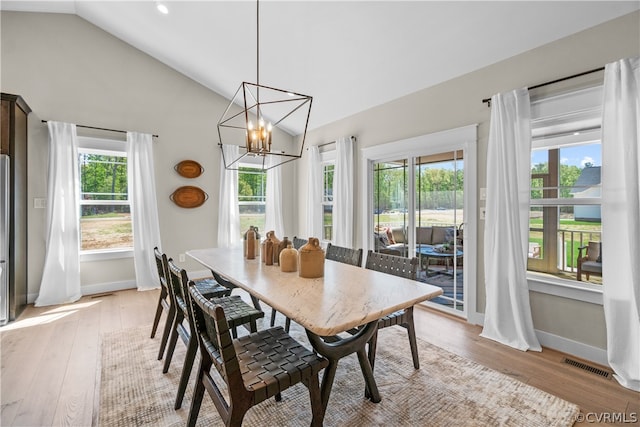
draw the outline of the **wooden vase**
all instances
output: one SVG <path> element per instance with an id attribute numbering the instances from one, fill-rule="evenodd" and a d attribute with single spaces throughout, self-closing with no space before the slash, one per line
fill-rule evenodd
<path id="1" fill-rule="evenodd" d="M 323 277 L 324 271 L 324 252 L 319 243 L 319 239 L 310 237 L 307 244 L 300 248 L 299 253 L 299 276 L 305 278 L 316 278 Z"/>

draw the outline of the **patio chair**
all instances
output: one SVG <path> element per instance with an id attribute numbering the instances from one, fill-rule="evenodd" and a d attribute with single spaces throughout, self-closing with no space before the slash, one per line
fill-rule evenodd
<path id="1" fill-rule="evenodd" d="M 369 249 L 367 257 L 365 268 L 382 272 L 414 280 L 416 279 L 416 272 L 418 264 L 418 259 L 414 257 L 410 259 L 402 257 L 374 252 Z M 386 327 L 398 325 L 407 329 L 413 362 L 414 368 L 419 370 L 419 361 L 414 322 L 413 315 L 413 306 L 405 309 L 392 313 L 382 318 L 378 321 L 378 330 Z M 374 365 L 377 342 L 377 331 L 371 339 L 369 343 L 369 357 L 372 369 Z"/>
<path id="2" fill-rule="evenodd" d="M 281 327 L 271 328 L 236 339 L 231 338 L 224 308 L 208 300 L 190 282 L 189 291 L 189 303 L 191 307 L 191 322 L 195 327 L 201 356 L 192 403 L 187 422 L 188 427 L 195 426 L 205 390 L 208 392 L 225 426 L 240 426 L 246 413 L 252 406 L 274 397 L 277 401 L 281 400 L 281 392 L 301 381 L 309 390 L 312 414 L 311 426 L 319 426 L 323 425 L 324 411 L 321 398 L 318 375 L 319 371 L 329 365 L 327 360 L 304 347 L 285 332 Z M 221 376 L 210 374 L 213 365 Z M 220 391 L 226 387 L 228 398 Z"/>
<path id="3" fill-rule="evenodd" d="M 186 271 L 176 266 L 172 261 L 168 261 L 169 278 L 174 288 L 180 288 L 176 296 L 177 305 L 183 318 L 187 319 L 189 326 L 188 332 L 181 321 L 173 331 L 174 335 L 179 331 L 182 339 L 187 347 L 187 351 L 183 362 L 183 366 L 178 388 L 174 409 L 180 409 L 193 365 L 198 345 L 195 329 L 191 321 L 190 307 L 188 299 L 189 291 L 188 292 L 189 281 Z M 250 332 L 257 332 L 257 319 L 264 317 L 264 313 L 245 303 L 239 295 L 230 296 L 231 290 L 222 294 L 224 296 L 209 298 L 213 303 L 223 306 L 226 311 L 228 323 L 234 338 L 237 337 L 237 327 L 248 323 Z M 165 365 L 167 371 L 170 361 L 169 349 Z M 175 346 L 175 338 L 170 343 L 171 355 Z M 191 281 L 197 290 L 198 285 Z"/>
<path id="4" fill-rule="evenodd" d="M 586 279 L 589 280 L 591 274 L 599 276 L 602 276 L 602 263 L 601 242 L 590 241 L 587 246 L 579 247 L 578 251 L 577 270 L 577 280 L 582 282 L 582 274 L 586 274 Z"/>

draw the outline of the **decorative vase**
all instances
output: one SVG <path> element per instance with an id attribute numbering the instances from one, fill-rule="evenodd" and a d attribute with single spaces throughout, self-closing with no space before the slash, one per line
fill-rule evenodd
<path id="1" fill-rule="evenodd" d="M 258 245 L 258 240 L 256 239 L 257 233 L 253 226 L 250 226 L 249 230 L 245 233 L 244 240 L 244 254 L 245 258 L 250 259 L 255 259 L 257 251 Z"/>
<path id="2" fill-rule="evenodd" d="M 319 239 L 317 238 L 310 237 L 307 244 L 300 248 L 299 253 L 299 276 L 305 278 L 318 278 L 323 276 L 324 272 L 324 252 L 320 245 Z"/>
<path id="3" fill-rule="evenodd" d="M 287 248 L 287 246 L 290 242 L 288 239 L 288 237 L 284 237 L 282 241 L 280 241 L 275 251 L 274 252 L 274 263 L 280 263 L 280 255 L 281 251 Z"/>
<path id="4" fill-rule="evenodd" d="M 287 247 L 280 252 L 279 259 L 280 268 L 282 272 L 293 272 L 297 271 L 298 257 L 298 251 L 292 247 L 292 243 L 288 241 Z"/>

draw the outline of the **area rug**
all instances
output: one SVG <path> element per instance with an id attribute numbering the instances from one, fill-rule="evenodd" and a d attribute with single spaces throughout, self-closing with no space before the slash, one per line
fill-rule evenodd
<path id="1" fill-rule="evenodd" d="M 579 412 L 578 406 L 418 339 L 421 369 L 414 371 L 405 329 L 393 327 L 380 330 L 375 370 L 375 376 L 382 398 L 381 403 L 375 404 L 363 398 L 364 383 L 356 357 L 352 355 L 340 361 L 324 421 L 324 426 L 447 426 L 454 425 L 477 426 L 570 426 Z M 169 372 L 162 375 L 162 362 L 156 360 L 160 333 L 153 339 L 149 338 L 150 326 L 103 334 L 101 345 L 102 351 L 99 400 L 96 404 L 98 426 L 185 426 L 190 406 L 197 361 L 181 409 L 176 411 L 173 407 L 186 346 L 178 342 Z M 250 409 L 244 420 L 244 426 L 309 426 L 311 417 L 308 390 L 300 384 L 283 392 L 281 403 L 271 399 Z M 205 394 L 198 421 L 201 426 L 223 426 L 209 395 Z M 305 334 L 299 326 L 292 325 L 291 335 L 308 345 Z"/>

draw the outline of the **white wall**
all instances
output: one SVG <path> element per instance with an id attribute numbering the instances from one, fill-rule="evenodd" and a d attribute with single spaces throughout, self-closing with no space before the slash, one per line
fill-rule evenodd
<path id="1" fill-rule="evenodd" d="M 32 301 L 37 295 L 42 274 L 45 240 L 45 209 L 33 209 L 33 198 L 46 197 L 47 143 L 48 131 L 40 119 L 62 121 L 114 129 L 132 130 L 156 134 L 154 148 L 162 249 L 173 257 L 190 249 L 215 246 L 217 239 L 219 153 L 216 124 L 228 104 L 227 100 L 145 54 L 74 15 L 9 12 L 1 12 L 1 91 L 22 95 L 33 111 L 29 118 L 28 179 L 29 272 L 28 277 L 28 291 Z M 132 259 L 86 262 L 80 267 L 83 293 L 100 291 L 102 284 L 115 282 L 117 287 L 130 286 L 135 279 Z M 169 196 L 177 187 L 188 184 L 198 185 L 208 193 L 209 199 L 203 206 L 193 209 L 180 209 L 169 200 Z M 183 159 L 196 159 L 205 169 L 204 175 L 192 180 L 180 177 L 172 167 Z M 295 161 L 282 169 L 286 194 L 294 194 Z M 292 197 L 285 198 L 285 226 L 291 237 L 295 231 Z M 187 261 L 182 266 L 190 270 L 202 270 L 199 264 Z"/>
<path id="2" fill-rule="evenodd" d="M 486 157 L 490 110 L 481 100 L 494 94 L 520 87 L 529 86 L 600 67 L 615 60 L 640 54 L 640 14 L 636 12 L 495 64 L 477 71 L 362 112 L 314 130 L 307 135 L 310 145 L 331 141 L 341 136 L 356 135 L 359 149 L 471 124 L 478 123 L 478 167 L 477 188 L 486 187 Z M 541 331 L 599 349 L 606 349 L 606 333 L 602 306 L 533 292 L 531 300 L 535 328 Z M 476 245 L 478 253 L 477 290 L 477 312 L 484 313 L 485 299 L 483 256 L 483 221 L 479 221 Z M 602 72 L 532 92 L 532 97 L 585 84 L 598 79 L 602 80 Z M 305 174 L 308 160 L 303 158 L 299 165 L 299 189 L 306 189 L 307 181 Z M 301 197 L 298 202 L 299 224 L 303 224 L 307 209 Z M 358 218 L 366 214 L 359 203 L 356 210 Z M 361 229 L 357 227 L 357 242 L 362 242 Z M 478 206 L 484 206 L 484 201 L 478 201 Z M 465 245 L 470 239 L 465 235 Z M 361 155 L 355 161 L 360 164 Z"/>

